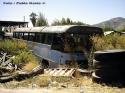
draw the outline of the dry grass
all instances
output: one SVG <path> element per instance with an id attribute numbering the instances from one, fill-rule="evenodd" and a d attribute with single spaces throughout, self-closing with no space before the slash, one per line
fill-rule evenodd
<path id="1" fill-rule="evenodd" d="M 30 52 L 29 52 L 27 43 L 25 42 L 27 41 L 19 40 L 2 40 L 4 41 L 0 41 L 0 51 L 2 51 L 12 56 L 16 56 L 15 57 L 12 62 L 12 63 L 17 65 L 19 69 L 20 68 L 21 69 L 22 68 L 27 71 L 31 71 L 32 69 L 38 65 L 38 61 L 36 57 Z"/>
<path id="2" fill-rule="evenodd" d="M 92 82 L 92 79 L 87 77 L 79 77 L 81 78 L 74 79 L 69 83 L 74 85 L 74 86 L 83 88 L 84 92 L 85 93 L 125 93 L 125 88 L 120 88 L 110 85 L 109 86 L 104 84 L 99 84 Z"/>
<path id="3" fill-rule="evenodd" d="M 92 38 L 93 40 L 94 47 L 96 51 L 98 50 L 102 50 L 115 49 L 125 49 L 125 36 L 116 34 L 114 35 L 104 36 L 100 37 L 96 36 L 98 37 L 94 37 Z"/>
<path id="4" fill-rule="evenodd" d="M 25 67 L 24 65 L 22 69 L 25 71 L 29 72 L 33 70 L 33 69 L 39 65 L 37 61 L 35 62 L 30 62 L 26 64 L 25 63 Z"/>
<path id="5" fill-rule="evenodd" d="M 14 40 L 15 44 L 16 42 L 18 46 L 18 48 L 22 50 L 22 49 L 25 50 L 23 49 L 27 50 L 28 49 L 28 45 L 27 45 L 26 41 L 22 40 Z"/>
<path id="6" fill-rule="evenodd" d="M 35 82 L 34 80 L 35 84 L 36 84 L 40 87 L 47 87 L 49 84 L 51 80 L 50 78 L 46 76 L 44 77 L 40 77 L 42 76 L 38 77 L 37 78 Z"/>
<path id="7" fill-rule="evenodd" d="M 30 52 L 26 51 L 20 51 L 18 54 L 18 56 L 17 54 L 13 60 L 13 63 L 17 65 L 18 67 L 19 68 L 27 71 L 31 71 L 32 69 L 38 65 L 38 61 L 36 57 Z"/>
<path id="8" fill-rule="evenodd" d="M 27 44 L 23 41 L 21 40 L 2 40 L 4 41 L 0 41 L 0 50 L 8 53 L 9 54 L 13 54 L 18 53 L 18 51 L 28 50 Z"/>
<path id="9" fill-rule="evenodd" d="M 63 79 L 62 80 L 62 81 L 59 84 L 57 77 L 56 79 L 52 77 L 40 76 L 36 76 L 36 77 L 29 79 L 19 82 L 14 81 L 6 83 L 7 84 L 0 84 L 0 89 L 1 87 L 4 88 L 18 88 L 22 87 L 29 88 L 39 88 L 48 87 L 48 89 L 51 89 L 56 86 L 49 86 L 50 84 L 50 82 L 52 82 L 56 81 L 58 85 L 56 87 L 58 90 L 60 84 L 62 85 L 66 85 L 68 87 L 64 88 L 61 88 L 61 91 L 63 91 L 63 89 L 67 89 L 67 91 L 71 89 L 75 89 L 79 91 L 76 93 L 79 93 L 80 89 L 83 89 L 84 93 L 125 93 L 125 88 L 121 88 L 110 86 L 104 85 L 106 84 L 101 84 L 93 83 L 91 79 L 92 78 L 84 77 L 76 78 L 68 80 Z M 60 80 L 60 79 L 63 77 L 60 77 L 59 82 Z M 64 82 L 62 82 L 63 80 L 64 80 Z"/>

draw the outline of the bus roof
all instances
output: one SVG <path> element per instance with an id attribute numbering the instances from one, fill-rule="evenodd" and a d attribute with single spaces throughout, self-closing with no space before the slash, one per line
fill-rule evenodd
<path id="1" fill-rule="evenodd" d="M 98 33 L 102 34 L 103 33 L 101 28 L 88 26 L 84 26 L 72 25 L 66 25 L 64 26 L 49 26 L 37 27 L 23 28 L 19 28 L 15 29 L 14 33 L 15 32 L 35 32 L 50 33 L 67 33 L 65 32 L 72 33 L 82 33 L 80 32 L 85 33 L 89 33 L 87 34 L 95 33 L 100 34 Z"/>

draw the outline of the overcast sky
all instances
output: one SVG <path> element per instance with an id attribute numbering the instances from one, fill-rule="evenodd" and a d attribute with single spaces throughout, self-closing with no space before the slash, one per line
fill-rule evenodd
<path id="1" fill-rule="evenodd" d="M 31 12 L 36 12 L 34 13 L 39 14 L 39 12 L 44 13 L 45 17 L 48 19 L 49 23 L 56 19 L 60 19 L 63 17 L 68 17 L 75 21 L 81 21 L 88 24 L 95 24 L 111 18 L 118 17 L 124 17 L 125 19 L 125 0 L 0 0 L 0 20 L 4 20 L 19 21 L 23 21 L 25 15 L 25 20 L 29 22 L 30 22 L 29 17 L 29 16 Z M 45 2 L 44 6 L 43 4 L 32 5 L 30 4 L 20 5 L 22 4 L 15 4 L 18 2 L 42 2 L 40 3 Z M 14 4 L 4 4 L 2 3 L 12 2 Z"/>

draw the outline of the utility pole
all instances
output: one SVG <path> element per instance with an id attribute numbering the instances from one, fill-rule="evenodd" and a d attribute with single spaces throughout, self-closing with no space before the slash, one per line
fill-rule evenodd
<path id="1" fill-rule="evenodd" d="M 25 16 L 23 17 L 24 19 L 24 23 L 25 21 Z"/>

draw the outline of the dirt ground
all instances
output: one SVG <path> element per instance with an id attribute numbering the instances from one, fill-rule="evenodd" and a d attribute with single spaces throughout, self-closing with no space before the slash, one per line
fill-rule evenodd
<path id="1" fill-rule="evenodd" d="M 94 83 L 92 82 L 91 78 L 83 77 L 85 78 L 82 78 L 74 79 L 69 82 L 59 83 L 61 85 L 55 86 L 39 87 L 38 86 L 26 87 L 19 87 L 13 88 L 10 86 L 14 85 L 9 83 L 8 86 L 10 87 L 5 87 L 5 85 L 1 85 L 0 88 L 0 93 L 125 93 L 125 87 L 120 88 L 115 86 L 108 86 L 104 84 L 100 84 Z M 14 81 L 13 83 L 15 83 Z"/>
<path id="2" fill-rule="evenodd" d="M 76 87 L 72 88 L 32 88 L 34 89 L 30 88 L 24 88 L 14 89 L 10 89 L 0 88 L 0 93 L 125 93 L 125 89 L 121 89 L 113 88 L 112 89 L 107 87 L 106 89 L 106 87 L 102 88 L 97 88 L 87 87 L 83 88 L 79 87 Z"/>
<path id="3" fill-rule="evenodd" d="M 79 88 L 74 88 L 72 89 L 73 88 L 66 89 L 68 88 L 64 89 L 57 89 L 53 88 L 47 89 L 48 88 L 36 89 L 28 89 L 24 88 L 26 89 L 0 89 L 0 93 L 80 93 L 80 92 Z"/>

